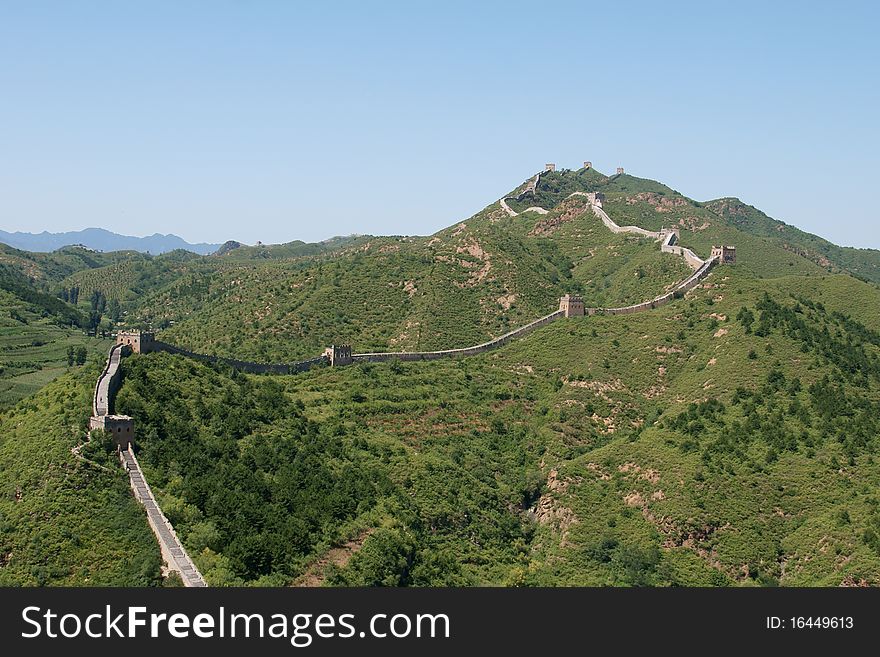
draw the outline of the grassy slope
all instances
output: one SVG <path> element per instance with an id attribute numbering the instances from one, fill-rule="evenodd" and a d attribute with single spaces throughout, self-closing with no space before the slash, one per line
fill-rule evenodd
<path id="1" fill-rule="evenodd" d="M 735 198 L 723 198 L 704 203 L 705 207 L 715 213 L 727 223 L 741 230 L 767 239 L 793 252 L 798 253 L 824 267 L 833 271 L 847 271 L 863 279 L 880 284 L 880 249 L 859 249 L 848 247 L 840 247 L 826 240 L 771 218 L 759 210 L 742 202 Z"/>
<path id="2" fill-rule="evenodd" d="M 499 351 L 461 361 L 371 364 L 271 379 L 284 383 L 289 398 L 303 403 L 305 417 L 360 454 L 368 456 L 373 480 L 391 482 L 380 502 L 365 515 L 338 524 L 268 581 L 293 580 L 332 542 L 341 542 L 368 527 L 374 530 L 345 569 L 329 569 L 330 584 L 692 584 L 793 584 L 834 585 L 846 582 L 880 583 L 880 554 L 865 533 L 880 520 L 874 493 L 880 480 L 873 437 L 861 446 L 835 440 L 807 390 L 829 373 L 845 382 L 848 397 L 876 410 L 880 397 L 880 381 L 844 372 L 823 354 L 777 328 L 759 336 L 734 319 L 744 305 L 759 315 L 755 302 L 767 291 L 784 306 L 795 303 L 788 292 L 822 299 L 827 309 L 807 323 L 820 329 L 825 324 L 845 353 L 859 342 L 828 313 L 845 310 L 855 295 L 869 308 L 880 305 L 877 288 L 843 275 L 766 280 L 738 267 L 721 267 L 687 298 L 654 312 L 625 317 L 596 317 L 555 323 Z M 693 404 L 717 398 L 725 408 L 693 436 L 675 420 Z M 759 429 L 742 447 L 724 447 L 724 429 L 753 415 L 773 428 Z M 159 354 L 140 358 L 140 366 L 160 377 L 177 366 L 205 372 L 204 367 Z M 733 403 L 738 388 L 762 392 L 770 372 L 779 371 L 786 384 L 778 391 L 758 394 L 766 401 Z M 787 413 L 794 400 L 809 409 L 809 426 Z M 143 447 L 158 454 L 167 438 L 161 428 Z M 199 505 L 197 499 L 187 499 L 185 482 L 168 483 L 185 504 Z M 861 340 L 876 369 L 880 346 Z M 205 440 L 222 429 L 222 423 L 204 426 Z M 216 578 L 247 577 L 231 568 Z M 161 495 L 165 468 L 155 471 Z M 149 402 L 135 414 L 150 418 Z M 787 392 L 794 379 L 800 380 L 799 392 Z M 243 437 L 239 449 L 247 450 L 252 438 Z M 219 559 L 207 553 L 209 569 Z M 844 437 L 858 434 L 841 426 Z"/>
<path id="3" fill-rule="evenodd" d="M 880 583 L 880 555 L 862 539 L 878 508 L 872 494 L 880 480 L 874 454 L 865 450 L 846 468 L 842 446 L 830 440 L 784 452 L 775 460 L 764 464 L 766 446 L 757 440 L 748 456 L 706 465 L 698 450 L 682 450 L 682 435 L 652 422 L 675 417 L 691 403 L 717 397 L 729 404 L 735 388 L 759 389 L 772 367 L 801 380 L 805 388 L 833 369 L 814 355 L 804 355 L 795 341 L 777 333 L 761 339 L 730 319 L 765 290 L 787 299 L 776 287 L 729 268 L 710 276 L 709 287 L 662 311 L 624 318 L 602 317 L 554 324 L 501 351 L 468 361 L 329 370 L 289 379 L 291 391 L 306 404 L 306 413 L 321 421 L 342 413 L 349 431 L 406 448 L 409 457 L 395 476 L 400 485 L 412 488 L 424 522 L 433 524 L 439 491 L 445 491 L 463 510 L 445 530 L 425 537 L 421 549 L 430 555 L 444 547 L 467 555 L 475 551 L 469 539 L 472 496 L 456 482 L 465 476 L 474 491 L 489 486 L 494 496 L 481 499 L 481 512 L 493 526 L 509 513 L 524 518 L 517 501 L 530 496 L 528 483 L 540 467 L 547 507 L 526 502 L 543 520 L 532 530 L 526 529 L 503 558 L 463 557 L 460 566 L 468 581 L 485 583 L 580 584 L 673 583 L 702 585 L 741 582 L 835 585 L 847 580 Z M 510 445 L 499 437 L 485 454 L 476 435 L 494 428 L 526 450 L 513 468 L 481 468 L 483 459 L 494 463 L 512 453 Z M 847 290 L 844 277 L 825 277 L 821 283 L 827 295 Z M 877 382 L 869 390 L 849 389 L 878 408 Z M 862 286 L 876 308 L 880 299 L 875 289 Z M 716 325 L 710 313 L 728 316 Z M 693 321 L 684 335 L 677 331 Z"/>
<path id="4" fill-rule="evenodd" d="M 84 464 L 71 454 L 70 449 L 83 440 L 85 423 L 89 410 L 93 383 L 100 369 L 97 359 L 88 368 L 63 376 L 32 397 L 0 415 L 0 585 L 86 585 L 139 586 L 156 584 L 159 580 L 160 555 L 142 509 L 130 492 L 125 474 L 117 464 L 112 474 Z"/>
<path id="5" fill-rule="evenodd" d="M 260 360 L 288 360 L 315 355 L 329 343 L 350 342 L 359 350 L 427 349 L 472 345 L 555 310 L 557 297 L 566 292 L 582 292 L 596 306 L 633 303 L 660 293 L 689 272 L 679 259 L 661 254 L 655 242 L 610 234 L 581 201 L 566 202 L 548 215 L 528 213 L 509 220 L 496 203 L 462 223 L 427 238 L 373 238 L 360 245 L 321 257 L 272 262 L 232 262 L 193 266 L 183 277 L 143 300 L 135 314 L 143 323 L 175 322 L 163 335 L 170 341 L 199 350 Z"/>
<path id="6" fill-rule="evenodd" d="M 469 344 L 550 311 L 561 292 L 580 291 L 599 306 L 636 301 L 657 293 L 686 272 L 677 259 L 659 253 L 656 244 L 612 235 L 565 197 L 574 190 L 602 190 L 612 219 L 649 228 L 678 224 L 684 243 L 705 256 L 715 242 L 738 245 L 739 265 L 718 269 L 695 295 L 651 314 L 557 323 L 503 350 L 467 361 L 325 369 L 281 380 L 323 435 L 342 437 L 350 459 L 361 454 L 392 487 L 369 510 L 334 520 L 275 571 L 247 561 L 248 547 L 199 556 L 217 582 L 277 581 L 295 577 L 328 545 L 366 528 L 375 529 L 347 568 L 330 573 L 330 582 L 354 584 L 574 584 L 836 583 L 862 580 L 878 584 L 878 553 L 867 532 L 880 518 L 872 491 L 878 483 L 871 440 L 864 447 L 821 439 L 821 425 L 805 428 L 796 417 L 780 422 L 797 447 L 778 449 L 765 434 L 730 452 L 717 447 L 747 407 L 753 415 L 774 419 L 777 407 L 732 400 L 737 387 L 761 390 L 770 371 L 801 380 L 805 389 L 826 373 L 842 376 L 851 398 L 876 409 L 876 383 L 864 388 L 779 331 L 759 338 L 733 319 L 743 305 L 752 307 L 765 290 L 787 302 L 786 291 L 802 294 L 878 329 L 878 289 L 845 275 L 827 276 L 827 268 L 676 194 L 658 183 L 625 176 L 562 172 L 542 177 L 537 202 L 553 212 L 507 218 L 496 204 L 431 238 L 366 238 L 316 256 L 281 259 L 257 257 L 195 258 L 144 276 L 118 265 L 87 274 L 123 291 L 134 319 L 150 323 L 174 319 L 167 339 L 198 349 L 262 360 L 285 360 L 316 353 L 328 342 L 345 340 L 360 348 L 418 349 Z M 158 489 L 190 541 L 206 546 L 205 527 L 188 524 L 186 488 L 157 460 Z M 726 406 L 695 439 L 674 423 L 690 403 L 717 398 Z M 141 441 L 148 453 L 167 439 L 165 423 L 157 421 Z M 178 396 L 198 409 L 201 402 L 184 381 Z M 205 423 L 200 440 L 215 441 L 223 429 Z M 806 391 L 781 399 L 779 406 L 810 402 Z M 850 348 L 862 338 L 831 325 Z M 142 359 L 161 370 L 160 356 Z M 69 398 L 64 407 L 89 406 Z M 52 581 L 64 581 L 63 566 Z M 270 530 L 259 541 L 275 541 Z M 35 447 L 16 445 L 25 455 Z"/>
<path id="7" fill-rule="evenodd" d="M 145 293 L 177 278 L 187 265 L 201 261 L 199 256 L 187 251 L 178 250 L 155 256 L 133 252 L 120 252 L 120 256 L 111 263 L 97 267 L 78 270 L 60 282 L 60 286 L 66 288 L 79 287 L 79 306 L 88 306 L 93 293 L 97 291 L 103 293 L 107 300 L 115 300 L 122 303 L 130 303 Z"/>
<path id="8" fill-rule="evenodd" d="M 19 250 L 4 244 L 0 244 L 0 264 L 12 268 L 39 284 L 47 285 L 58 283 L 66 277 L 80 270 L 101 267 L 128 257 L 128 252 L 105 254 L 78 247 L 66 247 L 52 253 L 33 253 Z"/>
<path id="9" fill-rule="evenodd" d="M 109 345 L 109 341 L 86 337 L 81 330 L 58 326 L 51 316 L 46 317 L 31 304 L 5 291 L 0 290 L 0 409 L 5 408 L 32 394 L 67 370 L 67 347 L 85 346 L 91 355 L 104 354 Z"/>

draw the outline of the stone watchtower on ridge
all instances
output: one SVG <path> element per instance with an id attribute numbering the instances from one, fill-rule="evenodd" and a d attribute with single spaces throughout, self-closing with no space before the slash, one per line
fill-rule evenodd
<path id="1" fill-rule="evenodd" d="M 555 172 L 556 168 L 556 167 L 555 163 L 546 163 L 545 166 L 545 172 Z"/>
<path id="2" fill-rule="evenodd" d="M 617 167 L 616 171 L 617 175 L 623 175 L 624 173 L 624 168 L 622 167 Z"/>
<path id="3" fill-rule="evenodd" d="M 711 252 L 711 258 L 717 258 L 719 263 L 728 264 L 736 264 L 736 246 L 713 246 Z"/>
<path id="4" fill-rule="evenodd" d="M 132 417 L 125 415 L 103 415 L 91 417 L 89 426 L 91 430 L 100 429 L 113 437 L 114 444 L 119 448 L 123 450 L 128 449 L 134 438 L 134 423 Z"/>
<path id="5" fill-rule="evenodd" d="M 581 317 L 585 315 L 585 308 L 583 300 L 580 296 L 567 294 L 560 298 L 559 310 L 563 312 L 565 317 Z"/>
<path id="6" fill-rule="evenodd" d="M 353 362 L 352 355 L 352 349 L 350 345 L 333 345 L 326 348 L 323 355 L 328 359 L 330 366 L 339 366 L 348 365 Z"/>
<path id="7" fill-rule="evenodd" d="M 147 353 L 154 350 L 155 337 L 153 332 L 144 331 L 137 329 L 133 330 L 128 330 L 117 332 L 116 344 L 122 344 L 131 348 L 132 352 L 137 353 Z"/>

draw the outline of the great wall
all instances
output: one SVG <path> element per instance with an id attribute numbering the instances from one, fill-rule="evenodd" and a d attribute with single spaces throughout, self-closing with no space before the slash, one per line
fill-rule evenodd
<path id="1" fill-rule="evenodd" d="M 193 352 L 156 339 L 151 331 L 119 331 L 116 344 L 109 351 L 107 362 L 95 385 L 89 440 L 93 430 L 99 429 L 113 435 L 120 461 L 128 473 L 133 494 L 146 510 L 149 524 L 157 539 L 168 570 L 177 572 L 186 587 L 205 587 L 206 583 L 157 503 L 134 453 L 134 419 L 128 416 L 111 414 L 114 396 L 121 384 L 121 360 L 128 353 L 145 353 L 161 351 L 212 363 L 219 363 L 247 373 L 284 375 L 302 372 L 319 365 L 342 366 L 359 362 L 424 361 L 453 357 L 473 356 L 499 347 L 540 327 L 562 318 L 598 315 L 619 315 L 647 311 L 664 305 L 681 296 L 694 287 L 719 263 L 736 263 L 735 247 L 726 246 L 714 247 L 708 260 L 700 259 L 693 251 L 678 244 L 680 237 L 678 229 L 663 229 L 656 233 L 634 226 L 618 226 L 602 208 L 602 195 L 598 193 L 575 192 L 567 197 L 585 196 L 593 212 L 610 231 L 620 234 L 631 234 L 661 242 L 661 251 L 682 257 L 694 270 L 692 274 L 664 294 L 637 304 L 612 308 L 587 308 L 580 296 L 568 294 L 560 298 L 558 310 L 484 343 L 462 348 L 422 352 L 384 352 L 354 353 L 349 345 L 332 345 L 319 356 L 302 361 L 284 364 L 258 363 Z M 499 200 L 500 205 L 510 217 L 519 216 L 505 201 L 511 198 L 520 200 L 529 194 L 534 195 L 543 172 L 555 171 L 555 164 L 547 164 L 544 171 L 529 179 L 523 192 L 515 197 L 506 197 Z M 534 206 L 525 210 L 547 215 L 548 210 Z M 85 460 L 79 453 L 80 446 L 72 451 L 80 458 Z M 623 168 L 617 168 L 617 175 L 623 175 Z M 585 168 L 591 168 L 591 162 L 584 162 Z"/>
<path id="2" fill-rule="evenodd" d="M 172 526 L 161 510 L 146 480 L 133 450 L 134 426 L 133 419 L 128 416 L 111 414 L 112 402 L 121 380 L 121 359 L 125 352 L 131 350 L 131 346 L 118 341 L 110 350 L 106 364 L 96 383 L 93 398 L 93 414 L 90 420 L 89 441 L 93 430 L 101 429 L 113 437 L 121 464 L 127 471 L 134 496 L 144 506 L 149 524 L 156 538 L 168 571 L 177 572 L 185 587 L 206 587 L 205 581 L 183 546 Z"/>

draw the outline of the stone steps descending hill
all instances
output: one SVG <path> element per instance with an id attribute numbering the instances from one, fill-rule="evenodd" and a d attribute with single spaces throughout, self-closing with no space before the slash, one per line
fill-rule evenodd
<path id="1" fill-rule="evenodd" d="M 150 526 L 157 538 L 164 559 L 170 570 L 177 572 L 186 587 L 206 587 L 205 581 L 179 540 L 171 524 L 161 511 L 145 478 L 138 462 L 131 448 L 119 452 L 121 462 L 129 474 L 131 487 L 136 497 L 145 508 Z"/>
<path id="2" fill-rule="evenodd" d="M 160 509 L 132 450 L 130 442 L 126 442 L 124 446 L 120 445 L 118 453 L 121 463 L 128 473 L 133 493 L 146 510 L 149 524 L 156 537 L 168 569 L 179 574 L 186 587 L 205 587 L 206 583 L 179 540 L 172 526 Z M 111 426 L 118 426 L 127 422 L 129 427 L 134 426 L 130 417 L 109 415 L 113 396 L 119 387 L 121 376 L 121 359 L 128 346 L 116 343 L 109 351 L 107 362 L 96 383 L 93 399 L 93 415 L 90 421 L 90 440 L 92 430 L 98 428 L 107 429 Z M 86 460 L 75 447 L 73 453 L 82 460 Z M 116 424 L 105 424 L 111 420 Z M 129 436 L 122 434 L 128 440 Z"/>

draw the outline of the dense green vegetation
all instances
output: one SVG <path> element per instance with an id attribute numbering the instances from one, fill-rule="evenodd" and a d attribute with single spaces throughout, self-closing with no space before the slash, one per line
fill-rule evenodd
<path id="1" fill-rule="evenodd" d="M 59 326 L 57 317 L 38 305 L 24 300 L 4 290 L 0 290 L 0 410 L 7 408 L 21 399 L 36 392 L 52 380 L 65 372 L 70 364 L 68 357 L 69 350 L 74 349 L 73 365 L 77 363 L 77 351 L 82 350 L 87 354 L 104 355 L 110 341 L 86 337 L 81 329 L 68 326 Z"/>
<path id="2" fill-rule="evenodd" d="M 436 375 L 405 377 L 412 385 L 377 402 L 365 394 L 368 387 L 397 390 L 402 372 L 400 367 L 375 368 L 367 366 L 347 371 L 353 385 L 328 418 L 305 418 L 303 405 L 284 389 L 285 378 L 247 377 L 163 354 L 129 358 L 125 363 L 125 384 L 117 399 L 117 408 L 139 418 L 140 459 L 164 509 L 210 584 L 285 584 L 304 572 L 311 561 L 329 546 L 363 527 L 376 528 L 349 570 L 334 572 L 330 581 L 339 584 L 471 584 L 503 582 L 511 566 L 523 558 L 531 523 L 509 510 L 530 504 L 540 487 L 535 438 L 525 431 L 511 431 L 498 419 L 484 426 L 460 422 L 419 441 L 418 449 L 373 430 L 371 421 L 403 413 L 402 407 L 431 407 L 436 389 Z M 497 391 L 489 398 L 505 397 L 502 378 L 474 379 L 460 370 L 451 388 L 459 399 L 491 382 Z"/>
<path id="3" fill-rule="evenodd" d="M 116 401 L 117 410 L 138 418 L 142 467 L 154 487 L 162 491 L 159 500 L 183 541 L 193 552 L 204 575 L 213 583 L 237 584 L 258 579 L 264 583 L 285 583 L 316 545 L 337 537 L 338 527 L 370 511 L 388 486 L 370 454 L 328 426 L 321 428 L 303 417 L 298 407 L 272 378 L 250 379 L 231 371 L 221 372 L 179 357 L 160 354 L 146 358 L 134 357 L 124 362 L 125 386 Z"/>
<path id="4" fill-rule="evenodd" d="M 873 278 L 874 252 L 841 250 L 724 200 L 699 204 L 654 181 L 581 170 L 543 175 L 536 195 L 510 204 L 521 210 L 535 203 L 551 210 L 509 218 L 497 204 L 431 237 L 345 238 L 322 244 L 241 247 L 213 257 L 91 254 L 82 250 L 37 256 L 0 252 L 14 284 L 40 293 L 29 299 L 17 288 L 0 296 L 0 345 L 10 377 L 71 370 L 42 392 L 0 415 L 1 522 L 0 583 L 159 583 L 156 547 L 105 438 L 97 435 L 78 461 L 69 451 L 81 438 L 98 363 L 88 355 L 108 344 L 59 326 L 60 311 L 82 313 L 88 326 L 128 325 L 159 328 L 162 338 L 195 350 L 271 363 L 311 356 L 330 343 L 351 342 L 356 350 L 425 349 L 472 345 L 554 310 L 559 294 L 579 291 L 591 306 L 623 305 L 658 295 L 691 271 L 652 241 L 611 234 L 572 191 L 601 191 L 614 221 L 655 229 L 676 224 L 685 244 L 705 256 L 714 243 L 736 244 L 738 264 L 718 267 L 689 295 L 653 312 L 557 321 L 497 351 L 464 360 L 323 367 L 290 377 L 248 376 L 163 353 L 128 357 L 116 408 L 137 418 L 136 450 L 161 505 L 210 584 L 447 585 L 880 585 L 880 454 L 880 292 Z M 33 352 L 55 365 L 30 370 Z M 135 556 L 126 563 L 112 557 L 123 549 Z"/>
<path id="5" fill-rule="evenodd" d="M 86 318 L 71 305 L 51 295 L 36 289 L 28 278 L 11 267 L 0 264 L 0 291 L 4 291 L 26 303 L 43 316 L 50 317 L 57 323 L 61 325 L 85 327 L 87 322 Z"/>
<path id="6" fill-rule="evenodd" d="M 728 266 L 712 274 L 704 287 L 660 311 L 625 317 L 595 317 L 552 324 L 500 351 L 461 361 L 367 364 L 284 377 L 246 377 L 166 355 L 149 355 L 126 360 L 126 381 L 119 398 L 123 408 L 148 424 L 139 441 L 143 461 L 167 511 L 212 583 L 277 583 L 295 581 L 320 566 L 319 583 L 342 585 L 557 585 L 562 584 L 683 585 L 880 583 L 880 557 L 876 550 L 877 423 L 880 416 L 880 341 L 877 330 L 843 312 L 848 302 L 831 291 L 850 285 L 848 276 L 814 280 L 835 303 L 816 303 Z M 342 565 L 320 562 L 329 547 L 355 541 Z M 301 493 L 315 499 L 307 513 L 290 501 Z M 303 452 L 316 460 L 302 471 L 294 467 Z M 249 540 L 240 539 L 242 516 L 250 523 Z M 286 472 L 294 472 L 297 492 L 291 496 Z M 880 294 L 861 283 L 875 305 Z M 221 505 L 210 500 L 234 491 Z"/>
<path id="7" fill-rule="evenodd" d="M 99 253 L 83 247 L 68 246 L 51 253 L 33 253 L 19 250 L 4 244 L 0 244 L 0 264 L 27 277 L 37 289 L 47 292 L 65 278 L 80 270 L 98 268 L 136 256 L 134 252 Z"/>
<path id="8" fill-rule="evenodd" d="M 159 549 L 146 522 L 146 515 L 131 494 L 125 477 L 118 465 L 108 471 L 77 459 L 69 450 L 83 442 L 93 386 L 100 369 L 97 359 L 91 365 L 61 377 L 33 396 L 0 415 L 0 585 L 137 586 L 157 585 L 161 582 Z"/>

